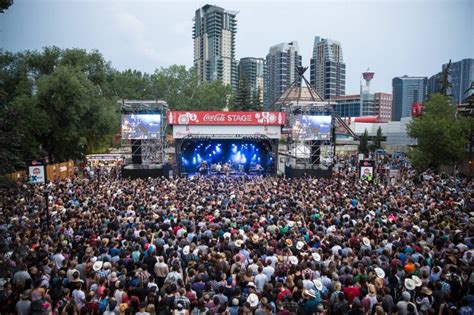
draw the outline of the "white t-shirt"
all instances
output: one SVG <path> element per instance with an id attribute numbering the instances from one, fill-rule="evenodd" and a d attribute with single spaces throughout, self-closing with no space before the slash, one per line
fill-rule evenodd
<path id="1" fill-rule="evenodd" d="M 74 301 L 80 311 L 85 305 L 85 293 L 81 290 L 77 290 L 77 289 L 72 292 L 72 296 L 74 300 Z"/>

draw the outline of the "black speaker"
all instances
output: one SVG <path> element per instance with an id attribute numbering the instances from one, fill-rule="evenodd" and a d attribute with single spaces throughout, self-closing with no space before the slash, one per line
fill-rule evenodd
<path id="1" fill-rule="evenodd" d="M 320 151 L 321 142 L 319 141 L 314 140 L 312 141 L 311 142 L 311 164 L 314 165 L 320 164 Z"/>
<path id="2" fill-rule="evenodd" d="M 132 163 L 135 164 L 142 164 L 141 140 L 132 140 L 131 144 L 132 148 Z"/>

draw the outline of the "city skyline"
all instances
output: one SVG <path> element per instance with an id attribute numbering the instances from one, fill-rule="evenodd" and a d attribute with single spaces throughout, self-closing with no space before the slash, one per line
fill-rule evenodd
<path id="1" fill-rule="evenodd" d="M 102 0 L 81 2 L 71 1 L 17 1 L 0 18 L 0 42 L 2 49 L 10 51 L 39 50 L 43 47 L 55 45 L 61 48 L 71 48 L 98 49 L 119 71 L 130 68 L 151 73 L 157 68 L 176 64 L 193 65 L 192 19 L 196 10 L 206 4 L 216 5 L 228 10 L 237 11 L 236 59 L 247 57 L 265 58 L 269 47 L 279 42 L 298 41 L 304 66 L 309 66 L 314 36 L 337 39 L 343 45 L 346 68 L 346 94 L 358 93 L 361 73 L 368 67 L 377 74 L 371 85 L 374 91 L 391 92 L 392 78 L 405 75 L 430 77 L 440 71 L 440 66 L 450 59 L 454 61 L 473 57 L 474 45 L 474 22 L 468 13 L 474 10 L 473 1 L 379 1 L 352 2 L 342 1 L 326 2 L 320 1 L 287 3 L 279 1 L 261 1 L 257 3 L 221 1 L 201 2 L 122 2 L 116 6 Z"/>

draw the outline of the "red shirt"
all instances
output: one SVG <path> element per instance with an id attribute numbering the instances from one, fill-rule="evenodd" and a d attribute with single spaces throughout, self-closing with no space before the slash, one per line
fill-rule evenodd
<path id="1" fill-rule="evenodd" d="M 350 286 L 343 289 L 343 292 L 345 296 L 349 303 L 349 304 L 353 304 L 352 303 L 355 298 L 360 296 L 360 289 L 354 286 Z"/>

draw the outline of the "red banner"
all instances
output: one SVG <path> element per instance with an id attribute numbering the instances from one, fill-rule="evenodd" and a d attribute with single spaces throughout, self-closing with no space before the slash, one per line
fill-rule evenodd
<path id="1" fill-rule="evenodd" d="M 170 111 L 167 116 L 167 123 L 170 125 L 272 125 L 274 126 L 286 124 L 286 113 L 280 112 L 223 112 L 181 111 Z"/>

